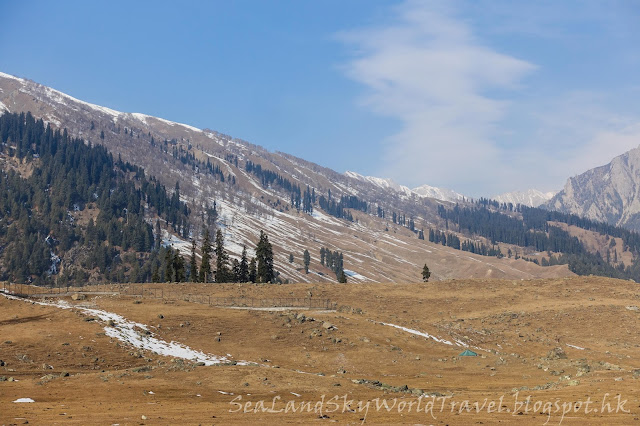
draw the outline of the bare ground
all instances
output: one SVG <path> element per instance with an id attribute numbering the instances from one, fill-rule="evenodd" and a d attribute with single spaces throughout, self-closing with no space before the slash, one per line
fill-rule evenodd
<path id="1" fill-rule="evenodd" d="M 180 285 L 180 291 L 218 296 L 273 297 L 301 297 L 328 298 L 339 303 L 337 312 L 316 312 L 308 310 L 271 311 L 218 308 L 182 301 L 168 301 L 104 295 L 70 303 L 98 308 L 147 325 L 155 337 L 184 344 L 201 351 L 256 363 L 251 365 L 198 366 L 193 362 L 142 351 L 104 334 L 109 324 L 89 317 L 78 309 L 68 310 L 0 297 L 0 381 L 0 415 L 0 424 L 138 424 L 317 423 L 491 424 L 517 421 L 530 424 L 634 424 L 640 416 L 638 383 L 640 371 L 638 329 L 640 293 L 635 283 L 591 276 L 529 281 L 461 280 L 405 285 L 383 284 L 349 285 L 332 284 L 260 285 Z M 391 323 L 448 341 L 451 345 L 382 324 Z M 458 357 L 463 348 L 456 341 L 469 345 L 478 357 Z M 19 398 L 33 398 L 34 403 L 13 403 Z M 375 408 L 386 402 L 390 408 Z"/>

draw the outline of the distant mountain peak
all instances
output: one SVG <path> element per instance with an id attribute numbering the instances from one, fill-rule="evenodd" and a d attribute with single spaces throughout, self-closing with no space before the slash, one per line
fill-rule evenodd
<path id="1" fill-rule="evenodd" d="M 579 175 L 568 179 L 562 191 L 546 203 L 543 207 L 567 213 L 572 213 L 593 220 L 601 221 L 635 230 L 640 230 L 640 146 L 612 159 L 610 163 L 589 170 Z"/>
<path id="2" fill-rule="evenodd" d="M 390 178 L 382 178 L 370 176 L 365 176 L 355 172 L 351 171 L 346 171 L 345 175 L 351 178 L 370 183 L 379 187 L 383 189 L 389 189 L 399 193 L 402 195 L 411 197 L 412 192 L 408 187 L 399 184 L 394 181 Z"/>
<path id="3" fill-rule="evenodd" d="M 352 171 L 347 171 L 344 175 L 364 182 L 368 182 L 381 188 L 395 191 L 402 196 L 407 197 L 415 196 L 433 198 L 438 200 L 454 202 L 461 201 L 466 197 L 452 190 L 435 187 L 428 185 L 423 185 L 413 189 L 411 189 L 406 186 L 399 184 L 390 178 L 382 178 L 370 176 L 365 176 Z"/>
<path id="4" fill-rule="evenodd" d="M 466 198 L 466 197 L 450 189 L 434 187 L 426 184 L 416 187 L 411 190 L 419 196 L 433 198 L 443 201 L 447 201 L 454 202 L 461 201 Z"/>
<path id="5" fill-rule="evenodd" d="M 492 197 L 492 199 L 502 203 L 511 203 L 515 205 L 519 204 L 531 207 L 538 207 L 551 199 L 558 191 L 544 192 L 534 189 L 529 189 L 524 191 L 516 191 L 505 193 Z"/>

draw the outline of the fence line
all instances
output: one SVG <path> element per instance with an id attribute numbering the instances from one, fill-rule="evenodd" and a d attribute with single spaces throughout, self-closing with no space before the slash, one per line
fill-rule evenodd
<path id="1" fill-rule="evenodd" d="M 238 297 L 218 297 L 205 294 L 195 294 L 165 287 L 159 287 L 155 284 L 101 284 L 79 287 L 75 286 L 43 287 L 25 284 L 2 282 L 2 292 L 20 297 L 59 297 L 76 293 L 81 294 L 116 294 L 125 296 L 163 300 L 178 300 L 218 307 L 265 308 L 277 308 L 281 307 L 333 310 L 337 309 L 337 304 L 329 299 L 284 297 L 264 298 Z"/>

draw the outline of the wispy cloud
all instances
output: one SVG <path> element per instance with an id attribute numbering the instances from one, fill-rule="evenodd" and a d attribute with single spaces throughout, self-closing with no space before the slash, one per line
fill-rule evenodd
<path id="1" fill-rule="evenodd" d="M 351 49 L 351 60 L 342 66 L 346 76 L 363 85 L 366 90 L 358 102 L 378 114 L 395 119 L 400 123 L 400 131 L 386 139 L 382 174 L 408 185 L 428 184 L 449 187 L 473 196 L 488 196 L 508 190 L 538 187 L 544 190 L 559 189 L 567 177 L 606 162 L 640 143 L 637 116 L 621 114 L 605 107 L 613 96 L 594 89 L 589 91 L 566 87 L 561 92 L 535 78 L 547 64 L 535 64 L 525 58 L 506 53 L 480 37 L 473 21 L 454 8 L 460 3 L 410 0 L 394 8 L 386 24 L 341 33 L 338 38 Z M 543 33 L 547 20 L 532 20 L 524 33 Z M 559 43 L 563 33 L 558 32 L 545 39 L 547 43 Z M 484 34 L 497 33 L 486 28 L 492 20 L 483 12 Z M 508 26 L 502 25 L 499 37 L 508 37 Z M 544 69 L 545 76 L 553 75 L 555 69 Z M 513 9 L 505 9 L 503 15 L 513 16 Z M 596 14 L 591 14 L 584 20 L 597 19 Z M 533 79 L 542 86 L 530 86 Z M 562 17 L 555 17 L 555 27 Z M 515 50 L 526 55 L 528 51 Z"/>
<path id="2" fill-rule="evenodd" d="M 489 92 L 517 90 L 524 76 L 535 69 L 535 65 L 491 49 L 477 40 L 468 24 L 454 16 L 447 3 L 408 1 L 395 9 L 397 22 L 382 27 L 363 29 L 342 34 L 340 38 L 355 49 L 355 58 L 344 67 L 349 77 L 365 85 L 368 90 L 361 102 L 376 112 L 400 120 L 403 129 L 387 141 L 387 168 L 384 172 L 409 185 L 427 183 L 458 188 L 463 186 L 468 178 L 483 179 L 487 167 L 495 166 L 500 160 L 501 153 L 492 138 L 497 124 L 503 117 L 509 102 L 496 96 L 488 96 Z"/>

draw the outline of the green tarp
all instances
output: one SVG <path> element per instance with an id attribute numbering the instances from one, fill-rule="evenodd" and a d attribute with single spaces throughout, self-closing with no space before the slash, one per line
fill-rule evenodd
<path id="1" fill-rule="evenodd" d="M 467 349 L 468 350 L 466 350 L 459 354 L 459 356 L 477 356 L 477 353 L 476 353 L 472 351 Z"/>

